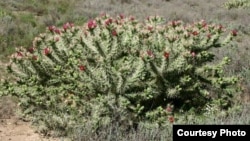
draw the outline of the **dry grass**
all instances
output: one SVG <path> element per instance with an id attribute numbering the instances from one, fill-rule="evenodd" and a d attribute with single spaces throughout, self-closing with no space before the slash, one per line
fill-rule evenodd
<path id="1" fill-rule="evenodd" d="M 16 101 L 12 98 L 5 96 L 6 97 L 1 97 L 0 102 L 0 119 L 8 119 L 13 116 L 15 115 L 15 110 L 17 106 L 16 103 Z"/>

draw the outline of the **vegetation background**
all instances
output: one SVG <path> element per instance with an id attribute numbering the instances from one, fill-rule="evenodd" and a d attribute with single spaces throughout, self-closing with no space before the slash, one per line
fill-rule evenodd
<path id="1" fill-rule="evenodd" d="M 203 19 L 208 22 L 214 22 L 232 28 L 237 29 L 239 34 L 237 38 L 238 46 L 233 48 L 222 49 L 216 52 L 220 56 L 229 55 L 232 59 L 232 63 L 229 67 L 227 73 L 231 75 L 236 75 L 242 77 L 242 84 L 244 91 L 239 97 L 240 103 L 234 107 L 236 109 L 240 109 L 240 112 L 232 112 L 232 114 L 226 117 L 221 117 L 219 111 L 209 118 L 201 120 L 196 120 L 191 114 L 186 117 L 192 119 L 186 124 L 194 123 L 198 123 L 202 124 L 206 123 L 223 124 L 250 124 L 250 103 L 250 50 L 249 52 L 250 44 L 250 11 L 249 0 L 230 0 L 232 1 L 224 0 L 150 0 L 66 0 L 0 0 L 0 79 L 6 75 L 4 65 L 8 62 L 10 54 L 14 52 L 15 47 L 23 46 L 28 47 L 32 45 L 32 40 L 40 33 L 44 32 L 47 26 L 53 25 L 60 26 L 67 22 L 72 22 L 76 25 L 81 25 L 89 19 L 93 18 L 103 12 L 114 16 L 119 14 L 132 15 L 141 20 L 145 19 L 147 16 L 156 15 L 164 17 L 167 21 L 180 20 L 189 23 Z M 117 132 L 116 137 L 120 140 L 149 140 L 155 137 L 155 140 L 171 140 L 171 129 L 167 129 L 162 131 L 148 131 L 143 129 L 136 133 L 132 133 L 121 139 L 122 133 Z M 8 100 L 0 100 L 0 118 L 7 117 L 15 112 L 11 107 Z M 75 131 L 79 140 L 85 140 L 92 136 L 96 136 L 90 133 L 84 136 L 80 134 L 84 131 Z M 99 141 L 102 135 L 98 136 Z M 106 131 L 102 134 L 108 134 Z"/>

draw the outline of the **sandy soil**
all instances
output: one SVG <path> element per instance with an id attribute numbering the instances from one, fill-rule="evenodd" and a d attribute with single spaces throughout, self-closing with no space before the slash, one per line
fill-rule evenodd
<path id="1" fill-rule="evenodd" d="M 45 138 L 40 135 L 33 130 L 30 124 L 30 123 L 19 120 L 14 118 L 9 118 L 11 119 L 1 119 L 0 122 L 0 141 L 61 141 L 58 139 L 51 139 Z"/>

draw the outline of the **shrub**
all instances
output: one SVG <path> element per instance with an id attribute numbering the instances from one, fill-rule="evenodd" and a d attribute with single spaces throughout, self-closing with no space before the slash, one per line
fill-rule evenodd
<path id="1" fill-rule="evenodd" d="M 227 1 L 224 5 L 227 9 L 238 8 L 249 8 L 250 6 L 250 0 L 231 0 Z"/>
<path id="2" fill-rule="evenodd" d="M 140 23 L 133 17 L 127 17 L 120 15 L 114 18 L 104 14 L 99 17 L 90 20 L 81 27 L 75 26 L 71 23 L 64 24 L 62 28 L 51 26 L 43 33 L 34 39 L 32 48 L 19 47 L 12 56 L 12 60 L 7 67 L 8 71 L 16 77 L 14 82 L 5 81 L 2 85 L 2 94 L 10 94 L 16 96 L 20 99 L 19 105 L 23 111 L 23 115 L 29 117 L 40 126 L 40 132 L 47 133 L 51 130 L 56 130 L 66 134 L 78 125 L 92 125 L 93 131 L 97 131 L 101 127 L 111 124 L 123 127 L 136 127 L 138 122 L 147 121 L 161 125 L 172 123 L 175 119 L 173 113 L 179 110 L 186 111 L 194 108 L 196 113 L 200 113 L 209 104 L 216 104 L 220 109 L 225 109 L 231 106 L 233 96 L 237 89 L 237 78 L 224 76 L 224 66 L 231 62 L 228 57 L 213 63 L 215 56 L 211 50 L 213 48 L 227 47 L 237 34 L 236 30 L 231 31 L 226 35 L 226 30 L 222 25 L 210 24 L 202 21 L 191 24 L 185 24 L 180 21 L 165 22 L 160 16 L 148 17 L 144 23 Z"/>

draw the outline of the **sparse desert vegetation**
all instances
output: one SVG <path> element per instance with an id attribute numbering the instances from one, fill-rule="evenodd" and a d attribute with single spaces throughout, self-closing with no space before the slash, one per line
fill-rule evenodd
<path id="1" fill-rule="evenodd" d="M 172 124 L 250 124 L 250 103 L 250 60 L 249 56 L 250 20 L 249 0 L 206 0 L 202 1 L 192 0 L 90 0 L 46 0 L 42 1 L 36 0 L 10 0 L 0 2 L 0 76 L 1 80 L 0 89 L 0 118 L 5 118 L 15 113 L 21 119 L 30 121 L 36 128 L 37 132 L 43 135 L 81 141 L 90 140 L 110 141 L 121 140 L 142 141 L 146 140 L 165 141 L 172 140 Z M 14 108 L 13 103 L 18 103 L 18 108 Z"/>

